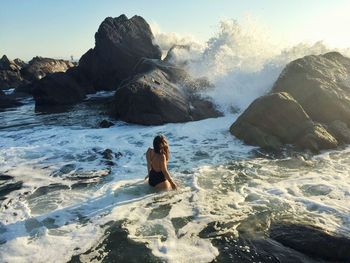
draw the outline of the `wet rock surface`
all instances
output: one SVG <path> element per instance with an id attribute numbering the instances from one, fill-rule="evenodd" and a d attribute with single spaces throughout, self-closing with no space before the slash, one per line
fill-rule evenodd
<path id="1" fill-rule="evenodd" d="M 96 261 L 97 262 L 157 262 L 162 262 L 162 260 L 154 256 L 149 248 L 147 248 L 145 244 L 136 242 L 128 238 L 128 232 L 123 226 L 122 222 L 116 221 L 118 222 L 111 222 L 106 231 L 104 236 L 100 239 L 96 245 L 87 251 L 72 257 L 69 263 L 80 263 Z"/>
<path id="2" fill-rule="evenodd" d="M 148 60 L 143 62 L 139 67 L 149 72 L 137 74 L 134 78 L 123 83 L 116 91 L 112 105 L 112 116 L 122 120 L 128 122 L 146 125 L 158 125 L 171 122 L 174 123 L 191 121 L 221 116 L 221 114 L 210 101 L 202 98 L 190 89 L 185 87 L 184 81 L 188 76 L 182 69 L 172 66 L 165 62 L 157 61 L 152 62 Z"/>
<path id="3" fill-rule="evenodd" d="M 321 262 L 346 262 L 349 257 L 349 250 L 350 239 L 332 234 L 328 233 L 324 230 L 313 226 L 289 223 L 275 222 L 270 225 L 266 225 L 261 230 L 254 229 L 250 232 L 249 227 L 256 228 L 251 220 L 240 223 L 234 222 L 211 222 L 199 233 L 199 237 L 203 238 L 210 239 L 212 244 L 219 250 L 219 254 L 213 262 L 308 262 L 312 263 Z M 234 226 L 239 224 L 235 231 Z"/>
<path id="4" fill-rule="evenodd" d="M 8 95 L 4 95 L 6 94 L 0 90 L 0 110 L 3 109 L 11 108 L 16 107 L 22 105 L 22 103 L 20 101 L 19 102 L 15 96 Z"/>
<path id="5" fill-rule="evenodd" d="M 21 181 L 13 182 L 11 179 L 13 178 L 5 177 L 1 177 L 6 180 L 0 180 L 0 200 L 4 200 L 8 194 L 14 191 L 19 190 L 22 188 L 23 182 Z"/>
<path id="6" fill-rule="evenodd" d="M 270 237 L 285 246 L 310 256 L 324 260 L 328 260 L 340 262 L 346 262 L 350 257 L 350 240 L 348 237 L 338 236 L 327 232 L 320 228 L 309 225 L 277 223 L 271 226 L 269 232 Z"/>

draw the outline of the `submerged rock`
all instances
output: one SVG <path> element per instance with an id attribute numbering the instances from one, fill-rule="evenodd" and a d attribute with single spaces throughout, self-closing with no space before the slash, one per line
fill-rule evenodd
<path id="1" fill-rule="evenodd" d="M 4 199 L 5 196 L 14 191 L 18 190 L 22 188 L 23 182 L 21 181 L 17 181 L 19 182 L 7 183 L 7 182 L 0 184 L 0 199 Z"/>
<path id="2" fill-rule="evenodd" d="M 116 91 L 112 105 L 112 116 L 128 122 L 146 125 L 158 125 L 171 122 L 173 123 L 180 122 L 184 122 L 220 116 L 221 114 L 210 101 L 203 99 L 190 89 L 185 87 L 185 81 L 188 76 L 184 70 L 170 65 L 166 62 L 145 60 L 137 67 L 143 69 L 139 71 L 147 70 L 147 72 L 138 74 L 133 78 L 123 83 Z"/>
<path id="3" fill-rule="evenodd" d="M 115 125 L 114 124 L 114 123 L 110 121 L 106 120 L 102 120 L 99 124 L 99 127 L 102 128 L 108 128 Z"/>
<path id="4" fill-rule="evenodd" d="M 110 226 L 106 230 L 104 235 L 92 248 L 85 252 L 72 257 L 69 263 L 80 263 L 96 261 L 97 262 L 138 262 L 162 262 L 162 260 L 154 256 L 151 251 L 146 245 L 142 243 L 136 242 L 128 238 L 128 231 L 123 227 L 122 222 L 111 222 Z"/>
<path id="5" fill-rule="evenodd" d="M 320 125 L 315 124 L 297 101 L 287 93 L 283 92 L 279 93 L 273 93 L 256 99 L 243 113 L 230 128 L 230 132 L 237 137 L 241 139 L 246 143 L 259 146 L 263 148 L 277 150 L 284 144 L 294 144 L 302 148 L 310 149 L 314 151 L 325 149 L 333 148 L 337 146 L 337 142 L 327 130 Z"/>
<path id="6" fill-rule="evenodd" d="M 0 109 L 5 109 L 15 107 L 22 105 L 23 104 L 18 101 L 12 96 L 5 95 L 5 93 L 0 90 Z"/>
<path id="7" fill-rule="evenodd" d="M 134 68 L 141 58 L 148 58 L 161 59 L 161 52 L 159 47 L 153 44 L 154 37 L 150 27 L 146 21 L 140 16 L 134 16 L 128 19 L 124 14 L 116 18 L 108 17 L 103 21 L 95 35 L 95 47 L 83 55 L 79 62 L 79 66 L 86 75 L 90 77 L 93 84 L 96 90 L 115 90 L 119 83 L 123 80 L 131 76 Z"/>
<path id="8" fill-rule="evenodd" d="M 275 150 L 286 144 L 292 144 L 304 149 L 309 149 L 315 152 L 324 149 L 335 149 L 338 145 L 350 142 L 350 91 L 350 59 L 336 52 L 332 52 L 323 55 L 315 56 L 307 56 L 289 63 L 280 75 L 270 94 L 255 100 L 230 128 L 231 133 L 246 143 Z M 290 99 L 282 99 L 281 94 L 285 97 Z"/>

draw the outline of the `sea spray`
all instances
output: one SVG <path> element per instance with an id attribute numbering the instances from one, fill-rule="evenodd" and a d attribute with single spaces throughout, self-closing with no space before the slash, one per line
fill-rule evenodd
<path id="1" fill-rule="evenodd" d="M 263 23 L 252 17 L 246 17 L 242 22 L 232 19 L 225 19 L 219 22 L 218 32 L 205 43 L 201 43 L 190 35 L 182 36 L 176 33 L 167 33 L 161 32 L 160 28 L 156 26 L 152 27 L 155 31 L 155 41 L 161 48 L 165 52 L 174 45 L 185 45 L 190 48 L 184 49 L 175 49 L 172 62 L 180 64 L 187 60 L 186 68 L 194 77 L 206 77 L 215 85 L 215 89 L 212 89 L 204 95 L 210 96 L 222 111 L 227 112 L 233 111 L 231 109 L 242 111 L 256 98 L 269 92 L 285 65 L 298 58 L 308 55 L 317 55 L 332 51 L 338 51 L 346 55 L 350 55 L 350 49 L 345 49 L 331 48 L 321 41 L 313 43 L 302 43 L 292 46 L 285 43 L 283 44 L 272 37 L 272 34 Z"/>

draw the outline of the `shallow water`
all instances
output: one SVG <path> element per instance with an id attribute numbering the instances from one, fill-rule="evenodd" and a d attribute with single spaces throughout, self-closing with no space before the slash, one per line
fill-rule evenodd
<path id="1" fill-rule="evenodd" d="M 10 192 L 1 203 L 0 226 L 0 262 L 67 262 L 74 255 L 83 253 L 95 245 L 103 237 L 108 221 L 122 222 L 123 228 L 127 230 L 129 239 L 146 244 L 156 258 L 170 262 L 210 262 L 219 255 L 220 250 L 212 241 L 211 237 L 228 231 L 237 237 L 243 234 L 253 238 L 263 236 L 272 221 L 285 221 L 312 224 L 346 236 L 350 235 L 350 148 L 324 153 L 309 159 L 290 152 L 280 159 L 262 158 L 256 148 L 244 145 L 230 134 L 228 129 L 238 115 L 229 114 L 224 117 L 180 124 L 170 124 L 154 127 L 147 127 L 120 122 L 108 129 L 97 129 L 99 121 L 105 118 L 104 109 L 93 102 L 110 96 L 103 93 L 75 107 L 73 111 L 50 114 L 35 113 L 32 101 L 28 100 L 25 105 L 13 111 L 1 112 L 0 143 L 0 173 L 14 177 L 9 182 L 23 182 L 22 189 Z M 142 180 L 146 174 L 145 152 L 152 142 L 153 136 L 159 133 L 166 135 L 170 143 L 171 157 L 169 168 L 173 176 L 180 186 L 179 192 L 159 193 L 149 188 Z M 237 246 L 237 250 L 243 251 L 253 261 L 254 255 L 248 246 Z M 215 222 L 217 230 L 207 235 L 205 230 Z M 104 149 L 110 149 L 114 152 L 109 160 L 103 154 Z"/>

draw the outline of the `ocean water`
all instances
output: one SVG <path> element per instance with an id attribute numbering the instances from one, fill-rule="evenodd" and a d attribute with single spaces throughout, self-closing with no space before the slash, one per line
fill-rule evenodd
<path id="1" fill-rule="evenodd" d="M 147 127 L 119 122 L 109 129 L 98 129 L 98 122 L 106 117 L 105 102 L 113 93 L 99 93 L 67 111 L 47 114 L 35 112 L 33 100 L 27 99 L 24 105 L 16 109 L 0 113 L 0 173 L 12 176 L 6 183 L 22 183 L 20 189 L 11 192 L 1 201 L 0 226 L 0 262 L 67 262 L 75 255 L 81 254 L 93 247 L 106 235 L 105 231 L 110 222 L 120 222 L 127 231 L 129 239 L 144 244 L 155 257 L 167 262 L 212 262 L 221 252 L 203 232 L 214 222 L 218 222 L 236 236 L 243 231 L 253 237 L 261 236 L 272 221 L 285 221 L 312 224 L 333 232 L 350 236 L 350 147 L 329 151 L 313 157 L 286 150 L 275 156 L 244 144 L 229 133 L 229 127 L 252 100 L 268 92 L 286 63 L 299 56 L 322 53 L 330 49 L 321 43 L 313 45 L 302 44 L 289 49 L 266 51 L 267 43 L 263 43 L 254 36 L 255 32 L 241 27 L 233 21 L 224 21 L 218 34 L 208 41 L 207 46 L 194 49 L 188 69 L 195 75 L 208 77 L 217 87 L 202 94 L 211 98 L 225 113 L 224 117 L 192 122 Z M 169 139 L 171 155 L 169 170 L 180 187 L 178 191 L 162 193 L 152 190 L 144 181 L 146 170 L 145 150 L 151 146 L 154 135 L 163 133 Z M 245 253 L 248 261 L 254 262 L 254 254 L 249 246 L 238 246 L 237 250 Z M 113 152 L 110 158 L 106 160 L 104 152 L 107 148 Z M 95 262 L 101 261 L 104 257 L 102 252 Z M 94 261 L 87 257 L 85 262 Z M 234 114 L 232 108 L 240 111 Z"/>

